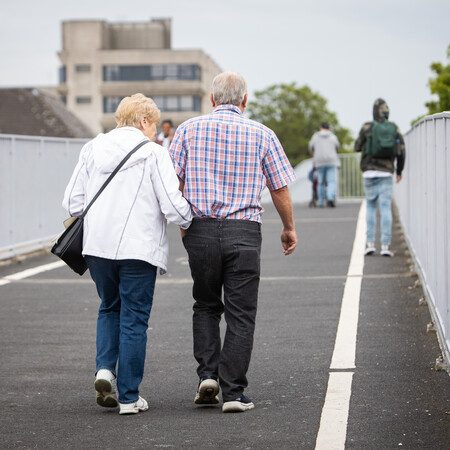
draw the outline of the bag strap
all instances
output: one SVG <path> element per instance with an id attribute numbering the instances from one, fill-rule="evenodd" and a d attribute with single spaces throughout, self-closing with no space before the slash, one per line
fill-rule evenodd
<path id="1" fill-rule="evenodd" d="M 150 141 L 146 139 L 138 144 L 135 148 L 128 153 L 109 176 L 96 194 L 90 202 L 86 207 L 79 219 L 83 219 L 92 205 L 110 182 L 132 155 L 144 145 Z"/>

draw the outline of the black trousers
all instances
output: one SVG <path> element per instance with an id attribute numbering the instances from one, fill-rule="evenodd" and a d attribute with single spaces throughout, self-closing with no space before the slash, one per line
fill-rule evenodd
<path id="1" fill-rule="evenodd" d="M 195 219 L 182 241 L 188 253 L 191 272 L 194 283 L 193 288 L 194 307 L 193 322 L 194 355 L 199 365 L 197 371 L 199 377 L 214 377 L 219 379 L 224 401 L 234 400 L 240 396 L 248 384 L 246 374 L 249 366 L 253 344 L 260 272 L 261 234 L 261 224 L 252 221 L 240 220 Z M 220 327 L 221 314 L 225 312 L 226 330 L 223 346 L 221 346 Z"/>

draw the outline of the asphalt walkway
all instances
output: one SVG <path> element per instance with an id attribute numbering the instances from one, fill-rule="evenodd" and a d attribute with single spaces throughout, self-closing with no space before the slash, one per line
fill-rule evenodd
<path id="1" fill-rule="evenodd" d="M 364 276 L 360 278 L 360 300 L 350 316 L 358 320 L 355 367 L 333 368 L 332 361 L 345 286 L 359 278 L 348 271 L 356 243 L 355 236 L 360 203 L 339 204 L 336 209 L 308 209 L 297 205 L 296 214 L 300 240 L 298 250 L 290 257 L 283 257 L 279 241 L 280 223 L 273 209 L 269 208 L 264 217 L 262 275 L 256 335 L 247 393 L 256 402 L 255 410 L 242 414 L 222 414 L 219 407 L 197 408 L 192 404 L 197 382 L 192 351 L 191 322 L 192 303 L 190 281 L 186 255 L 174 227 L 170 228 L 171 244 L 170 272 L 158 279 L 149 332 L 148 356 L 141 394 L 149 401 L 150 411 L 134 416 L 118 416 L 117 411 L 98 408 L 93 387 L 95 326 L 98 301 L 94 286 L 87 275 L 80 278 L 64 267 L 22 272 L 57 261 L 51 256 L 40 256 L 21 263 L 0 268 L 0 385 L 2 412 L 0 416 L 0 448 L 79 449 L 209 448 L 312 449 L 321 440 L 320 448 L 339 448 L 342 438 L 346 448 L 365 449 L 415 448 L 450 449 L 450 379 L 447 373 L 434 371 L 435 359 L 440 353 L 435 333 L 426 333 L 426 324 L 431 321 L 427 306 L 418 306 L 422 288 L 414 287 L 417 277 L 411 270 L 411 262 L 398 225 L 394 229 L 394 259 L 372 256 L 364 260 Z M 337 401 L 328 381 L 342 377 L 350 381 Z M 352 328 L 342 321 L 341 332 L 345 335 Z"/>

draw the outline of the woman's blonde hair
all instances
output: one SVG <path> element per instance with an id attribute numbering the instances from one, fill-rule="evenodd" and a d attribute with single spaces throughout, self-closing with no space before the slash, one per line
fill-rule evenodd
<path id="1" fill-rule="evenodd" d="M 160 111 L 154 101 L 150 98 L 140 93 L 136 93 L 136 94 L 123 98 L 119 104 L 115 113 L 115 119 L 118 127 L 131 126 L 139 128 L 141 120 L 145 118 L 151 123 L 159 124 L 161 115 Z"/>

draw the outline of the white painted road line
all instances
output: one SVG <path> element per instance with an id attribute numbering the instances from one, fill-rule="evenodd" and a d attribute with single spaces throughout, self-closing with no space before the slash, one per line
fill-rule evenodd
<path id="1" fill-rule="evenodd" d="M 366 227 L 366 203 L 363 202 L 360 209 L 352 252 L 343 296 L 340 316 L 334 350 L 330 369 L 351 369 L 355 368 L 355 358 L 360 296 L 361 287 L 364 263 L 364 258 Z"/>
<path id="2" fill-rule="evenodd" d="M 40 273 L 56 269 L 65 266 L 65 263 L 62 261 L 57 261 L 52 263 L 47 264 L 24 270 L 4 277 L 0 279 L 0 286 L 3 285 L 8 284 L 13 281 L 22 280 L 22 279 L 34 276 Z"/>
<path id="3" fill-rule="evenodd" d="M 366 226 L 366 204 L 363 200 L 359 213 L 353 247 L 343 297 L 335 344 L 330 369 L 337 369 L 346 370 L 355 368 L 355 363 L 357 332 L 361 288 L 364 264 L 364 257 Z M 329 380 L 316 443 L 316 450 L 341 450 L 345 448 L 353 372 L 332 372 L 329 376 Z"/>
<path id="4" fill-rule="evenodd" d="M 359 303 L 361 287 L 361 277 L 349 277 L 345 284 L 340 316 L 332 359 L 330 369 L 355 369 L 355 364 L 356 340 L 358 320 L 359 310 Z"/>
<path id="5" fill-rule="evenodd" d="M 316 442 L 316 449 L 325 450 L 340 450 L 345 448 L 347 426 L 353 374 L 352 372 L 337 372 L 330 373 L 326 395 L 325 402 L 322 413 L 320 427 Z"/>

